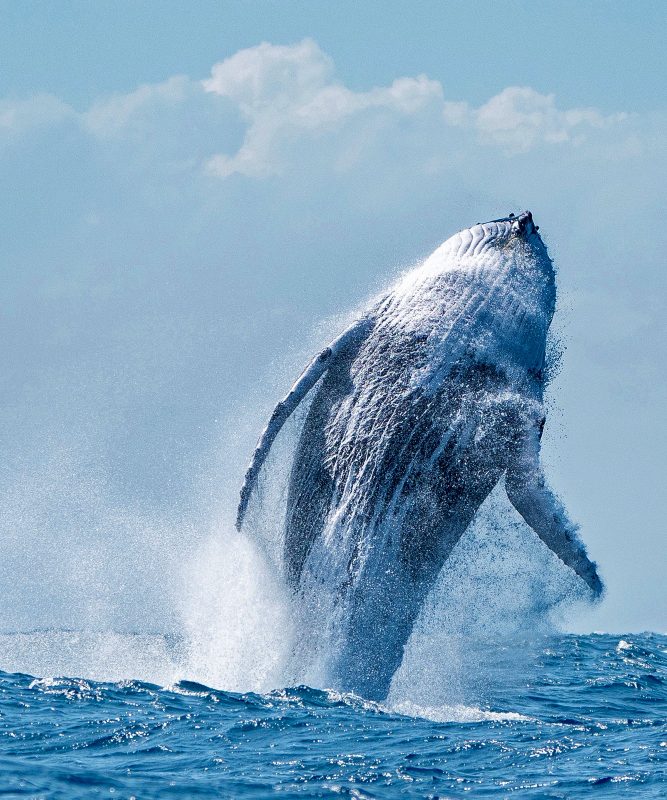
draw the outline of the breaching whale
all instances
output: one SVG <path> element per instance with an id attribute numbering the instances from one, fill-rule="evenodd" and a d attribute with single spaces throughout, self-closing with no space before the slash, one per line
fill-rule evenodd
<path id="1" fill-rule="evenodd" d="M 330 680 L 336 688 L 383 700 L 420 609 L 441 568 L 489 493 L 503 476 L 508 499 L 547 546 L 599 596 L 603 587 L 572 522 L 544 479 L 539 456 L 545 415 L 544 398 L 547 335 L 557 300 L 553 265 L 530 212 L 475 225 L 450 237 L 421 266 L 406 274 L 367 310 L 362 317 L 313 360 L 275 411 L 261 436 L 245 478 L 236 522 L 240 529 L 262 465 L 282 425 L 311 390 L 316 389 L 300 432 L 289 479 L 284 536 L 284 568 L 291 589 L 308 602 L 318 604 L 318 593 L 329 592 L 335 647 L 330 659 Z"/>

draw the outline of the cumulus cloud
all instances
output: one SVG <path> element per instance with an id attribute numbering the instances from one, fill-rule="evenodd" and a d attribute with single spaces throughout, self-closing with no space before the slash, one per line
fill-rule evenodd
<path id="1" fill-rule="evenodd" d="M 75 112 L 70 106 L 51 94 L 41 94 L 30 98 L 17 101 L 0 100 L 0 136 L 19 136 L 33 129 L 50 126 L 75 117 Z"/>
<path id="2" fill-rule="evenodd" d="M 203 82 L 206 90 L 234 99 L 249 119 L 263 109 L 291 108 L 313 97 L 330 82 L 333 74 L 333 64 L 330 58 L 323 53 L 314 41 L 307 39 L 293 46 L 280 46 L 264 43 L 238 52 L 229 58 L 213 66 L 210 79 Z"/>
<path id="3" fill-rule="evenodd" d="M 561 111 L 557 108 L 554 95 L 543 95 L 528 87 L 508 87 L 471 114 L 474 125 L 483 138 L 514 151 L 526 152 L 540 142 L 555 144 L 571 141 L 582 141 L 590 131 L 623 122 L 628 116 L 622 113 L 605 116 L 593 108 L 575 108 Z"/>
<path id="4" fill-rule="evenodd" d="M 142 85 L 132 92 L 124 94 L 119 94 L 97 101 L 88 111 L 81 115 L 82 122 L 90 132 L 99 137 L 119 137 L 126 133 L 129 126 L 134 125 L 149 113 L 159 114 L 161 109 L 182 106 L 191 90 L 191 81 L 183 76 L 175 76 L 161 83 Z"/>
<path id="5" fill-rule="evenodd" d="M 266 43 L 240 52 L 213 67 L 211 78 L 203 82 L 206 91 L 234 100 L 248 123 L 245 139 L 239 151 L 233 155 L 217 154 L 209 160 L 207 166 L 210 172 L 224 178 L 236 172 L 258 177 L 280 171 L 282 165 L 280 151 L 286 140 L 295 141 L 334 129 L 354 117 L 370 111 L 386 110 L 398 116 L 418 114 L 429 103 L 442 101 L 442 89 L 439 83 L 423 76 L 397 79 L 390 87 L 373 89 L 367 92 L 354 92 L 335 80 L 332 61 L 311 39 L 292 46 L 276 46 Z"/>
<path id="6" fill-rule="evenodd" d="M 596 129 L 622 122 L 626 115 L 605 116 L 593 108 L 559 110 L 553 95 L 543 95 L 528 87 L 509 87 L 477 109 L 464 102 L 446 101 L 441 83 L 423 76 L 396 79 L 391 86 L 356 93 L 335 80 L 332 61 L 311 39 L 292 46 L 276 46 L 266 43 L 242 51 L 214 66 L 210 78 L 202 83 L 207 91 L 235 101 L 249 124 L 242 147 L 234 154 L 216 154 L 206 163 L 209 171 L 223 178 L 235 173 L 258 177 L 278 172 L 284 166 L 282 146 L 287 138 L 296 141 L 348 123 L 360 117 L 383 112 L 392 116 L 397 125 L 403 117 L 412 117 L 431 127 L 434 136 L 446 137 L 447 129 L 465 128 L 476 134 L 480 143 L 500 147 L 510 153 L 527 151 L 538 145 L 580 141 Z M 439 127 L 434 127 L 429 111 L 436 107 L 440 110 Z"/>
<path id="7" fill-rule="evenodd" d="M 605 115 L 595 108 L 559 108 L 555 97 L 528 87 L 508 87 L 479 107 L 445 97 L 441 83 L 424 75 L 398 78 L 389 86 L 354 92 L 336 78 L 333 61 L 313 40 L 307 39 L 292 45 L 274 45 L 266 42 L 240 51 L 212 67 L 210 78 L 200 81 L 177 75 L 157 84 L 142 85 L 132 92 L 101 98 L 81 114 L 57 98 L 46 94 L 19 102 L 0 102 L 0 134 L 18 136 L 33 128 L 74 121 L 85 134 L 100 142 L 127 141 L 143 147 L 150 140 L 156 158 L 169 157 L 179 148 L 179 161 L 191 169 L 224 179 L 236 174 L 257 179 L 279 174 L 303 162 L 303 152 L 317 152 L 320 162 L 335 170 L 349 170 L 380 143 L 393 151 L 402 147 L 407 155 L 421 154 L 423 172 L 444 161 L 454 148 L 495 148 L 509 156 L 543 146 L 578 145 L 627 120 L 627 114 Z M 194 147 L 193 131 L 199 134 Z M 190 145 L 194 152 L 183 152 Z"/>

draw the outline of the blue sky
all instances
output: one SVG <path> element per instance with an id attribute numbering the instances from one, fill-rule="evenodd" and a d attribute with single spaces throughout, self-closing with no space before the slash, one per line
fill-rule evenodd
<path id="1" fill-rule="evenodd" d="M 556 4 L 539 4 L 522 0 L 462 2 L 421 2 L 408 5 L 396 2 L 214 2 L 202 0 L 191 6 L 180 2 L 143 2 L 139 0 L 44 2 L 1 2 L 0 49 L 4 56 L 0 90 L 3 95 L 24 95 L 39 91 L 52 92 L 81 107 L 105 93 L 131 90 L 140 82 L 156 82 L 175 74 L 205 75 L 215 61 L 264 40 L 283 44 L 312 36 L 335 61 L 339 78 L 355 90 L 392 81 L 396 76 L 424 73 L 442 82 L 450 96 L 479 104 L 510 84 L 530 85 L 542 92 L 555 92 L 562 101 L 574 105 L 594 104 L 606 111 L 618 110 L 631 96 L 634 111 L 655 110 L 660 76 L 664 71 L 665 12 L 661 2 L 576 2 L 564 0 Z"/>
<path id="2" fill-rule="evenodd" d="M 176 568 L 185 541 L 195 543 L 214 515 L 227 515 L 263 419 L 308 357 L 355 307 L 459 228 L 526 207 L 533 211 L 559 268 L 560 309 L 556 324 L 567 351 L 553 389 L 544 456 L 554 484 L 562 494 L 610 588 L 605 604 L 576 624 L 599 629 L 664 629 L 666 605 L 664 586 L 665 321 L 665 14 L 661 3 L 561 3 L 547 8 L 535 3 L 243 3 L 0 3 L 0 181 L 3 373 L 2 558 L 3 584 L 27 577 L 6 595 L 17 627 L 41 620 L 89 601 L 89 587 L 102 585 L 111 625 L 167 603 L 144 566 L 149 552 L 164 574 Z M 144 587 L 139 611 L 129 612 L 109 574 Z"/>

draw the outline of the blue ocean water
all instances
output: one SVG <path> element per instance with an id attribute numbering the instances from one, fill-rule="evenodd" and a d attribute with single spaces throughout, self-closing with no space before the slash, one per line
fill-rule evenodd
<path id="1" fill-rule="evenodd" d="M 362 699 L 301 686 L 263 693 L 231 693 L 185 680 L 166 687 L 138 681 L 95 682 L 84 677 L 38 677 L 0 672 L 0 794 L 6 798 L 169 797 L 326 797 L 393 798 L 523 797 L 536 798 L 625 797 L 659 798 L 667 796 L 667 637 L 657 634 L 593 635 L 553 635 L 475 647 L 483 680 L 470 682 L 465 703 L 429 707 L 407 702 L 370 703 Z"/>

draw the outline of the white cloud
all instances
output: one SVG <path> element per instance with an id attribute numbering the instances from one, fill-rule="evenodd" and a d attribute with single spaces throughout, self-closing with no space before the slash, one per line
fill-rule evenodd
<path id="1" fill-rule="evenodd" d="M 208 171 L 221 177 L 236 173 L 259 177 L 280 171 L 284 164 L 280 154 L 287 140 L 294 141 L 332 129 L 353 117 L 369 111 L 386 110 L 400 116 L 416 114 L 429 103 L 442 101 L 441 85 L 424 77 L 397 79 L 390 87 L 373 89 L 367 92 L 354 92 L 333 79 L 333 63 L 311 39 L 292 46 L 276 46 L 266 43 L 240 52 L 213 67 L 211 78 L 202 83 L 207 92 L 233 99 L 249 124 L 243 144 L 235 155 L 217 154 L 208 161 Z"/>
<path id="2" fill-rule="evenodd" d="M 628 114 L 604 115 L 595 108 L 558 109 L 554 95 L 544 95 L 529 87 L 508 87 L 476 109 L 465 102 L 446 99 L 441 84 L 423 75 L 397 78 L 390 86 L 355 92 L 336 79 L 333 61 L 314 41 L 307 39 L 291 46 L 265 43 L 240 51 L 213 66 L 210 78 L 200 82 L 178 75 L 160 83 L 143 85 L 131 92 L 101 99 L 80 114 L 59 99 L 47 94 L 19 102 L 0 102 L 0 132 L 16 137 L 33 128 L 59 124 L 72 119 L 88 135 L 101 142 L 123 142 L 143 152 L 142 159 L 178 161 L 184 168 L 223 178 L 238 174 L 259 179 L 303 166 L 305 154 L 335 172 L 344 172 L 385 148 L 395 160 L 410 159 L 414 168 L 423 172 L 480 149 L 497 148 L 509 156 L 543 146 L 576 145 L 624 122 Z"/>
<path id="3" fill-rule="evenodd" d="M 130 125 L 135 125 L 148 113 L 159 114 L 161 108 L 181 106 L 191 91 L 192 82 L 184 76 L 175 76 L 161 83 L 142 85 L 132 92 L 113 96 L 96 102 L 81 118 L 86 128 L 95 135 L 104 138 L 118 137 L 124 135 Z"/>
<path id="4" fill-rule="evenodd" d="M 306 102 L 329 83 L 333 72 L 333 64 L 330 58 L 323 53 L 314 41 L 307 39 L 293 46 L 279 46 L 266 43 L 240 51 L 229 58 L 213 66 L 210 79 L 203 82 L 207 91 L 230 98 L 237 102 L 248 118 L 252 119 L 263 110 L 275 112 Z"/>
<path id="5" fill-rule="evenodd" d="M 592 130 L 623 122 L 627 115 L 619 114 L 605 116 L 593 108 L 576 108 L 563 111 L 557 108 L 553 94 L 543 95 L 528 87 L 508 87 L 471 114 L 474 124 L 481 137 L 514 152 L 525 152 L 542 142 L 549 144 L 580 141 Z"/>
<path id="6" fill-rule="evenodd" d="M 449 129 L 468 129 L 476 135 L 479 144 L 501 147 L 506 153 L 525 152 L 541 144 L 554 145 L 569 142 L 580 142 L 597 129 L 622 122 L 626 115 L 620 114 L 605 116 L 593 108 L 558 109 L 553 95 L 544 95 L 528 87 L 508 87 L 479 108 L 473 108 L 464 102 L 445 101 L 441 84 L 422 75 L 415 78 L 399 78 L 390 86 L 356 93 L 335 80 L 331 61 L 311 39 L 292 46 L 276 46 L 266 43 L 240 52 L 213 67 L 211 77 L 202 83 L 207 91 L 234 100 L 249 124 L 243 144 L 235 154 L 217 154 L 208 161 L 208 171 L 223 178 L 235 173 L 259 177 L 279 172 L 285 167 L 284 146 L 287 139 L 294 143 L 372 113 L 384 112 L 393 116 L 396 123 L 403 117 L 412 117 L 429 127 L 434 125 L 428 110 L 438 106 L 440 127 L 433 127 L 433 137 L 444 137 Z"/>
<path id="7" fill-rule="evenodd" d="M 41 94 L 24 100 L 16 101 L 0 100 L 0 134 L 18 136 L 32 129 L 50 126 L 62 122 L 63 120 L 76 117 L 74 110 L 68 105 L 53 95 L 47 94 Z"/>

